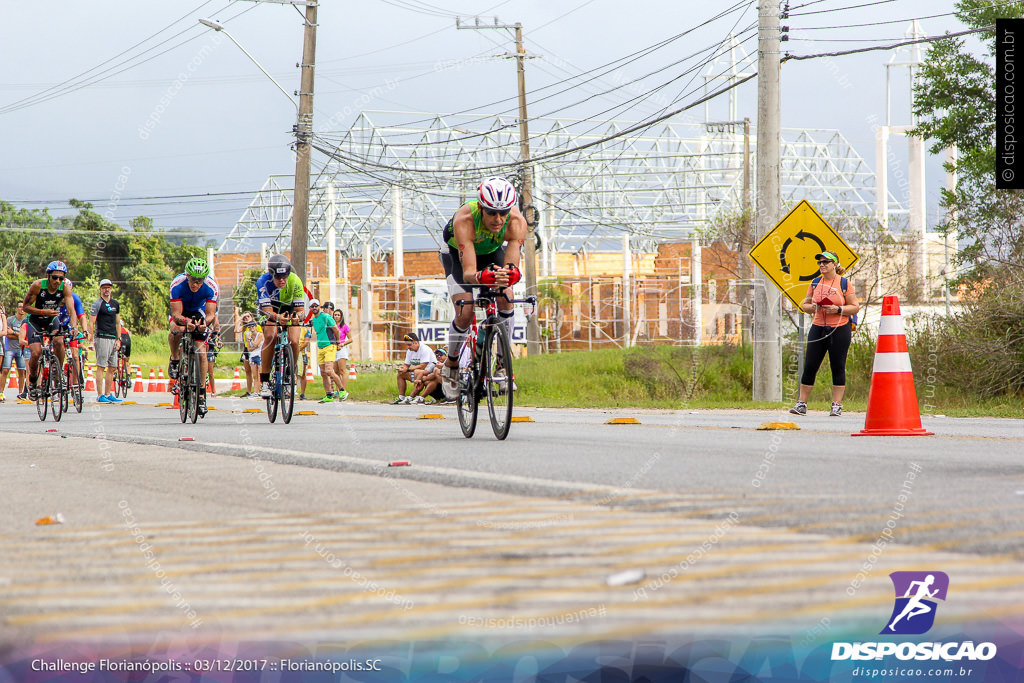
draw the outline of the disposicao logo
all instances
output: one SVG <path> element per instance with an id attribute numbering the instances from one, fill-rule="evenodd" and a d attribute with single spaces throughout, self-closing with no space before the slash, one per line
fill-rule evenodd
<path id="1" fill-rule="evenodd" d="M 893 610 L 880 635 L 917 635 L 927 633 L 933 626 L 938 605 L 937 600 L 945 601 L 949 585 L 949 577 L 942 571 L 900 571 L 889 574 L 896 592 Z M 894 656 L 900 660 L 986 661 L 995 657 L 997 653 L 996 645 L 990 642 L 975 643 L 971 641 L 954 642 L 833 642 L 831 659 L 835 661 L 844 660 L 878 660 L 888 656 Z"/>
<path id="2" fill-rule="evenodd" d="M 936 614 L 937 600 L 945 601 L 949 585 L 949 577 L 942 571 L 899 571 L 889 574 L 895 589 L 895 605 L 886 626 L 879 633 L 883 635 L 891 634 L 910 635 L 923 634 L 930 630 L 933 625 Z"/>

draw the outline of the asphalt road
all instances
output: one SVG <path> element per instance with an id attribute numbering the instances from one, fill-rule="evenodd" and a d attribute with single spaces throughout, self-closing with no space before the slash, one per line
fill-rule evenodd
<path id="1" fill-rule="evenodd" d="M 863 415 L 800 417 L 798 431 L 758 431 L 763 422 L 795 419 L 782 411 L 670 411 L 516 410 L 535 421 L 515 424 L 507 441 L 494 440 L 484 413 L 475 438 L 463 439 L 452 407 L 395 406 L 354 402 L 334 405 L 296 404 L 319 414 L 295 417 L 291 425 L 269 423 L 255 400 L 213 399 L 214 410 L 197 425 L 181 425 L 176 411 L 150 405 L 88 406 L 56 423 L 39 421 L 31 404 L 0 406 L 6 494 L 0 502 L 0 584 L 6 587 L 0 633 L 6 639 L 126 636 L 141 638 L 168 629 L 216 628 L 235 633 L 323 637 L 351 627 L 366 635 L 443 636 L 491 622 L 555 633 L 638 634 L 670 629 L 685 612 L 689 624 L 752 630 L 784 613 L 795 631 L 813 629 L 825 600 L 832 615 L 870 618 L 892 600 L 887 572 L 929 565 L 949 572 L 963 599 L 949 611 L 964 618 L 1024 612 L 1024 422 L 924 416 L 933 437 L 850 437 L 863 426 Z M 197 617 L 171 605 L 140 546 L 149 542 Z M 36 518 L 62 511 L 65 524 L 37 527 Z M 624 586 L 608 586 L 609 576 L 634 571 Z M 606 424 L 614 417 L 636 417 L 641 424 Z"/>

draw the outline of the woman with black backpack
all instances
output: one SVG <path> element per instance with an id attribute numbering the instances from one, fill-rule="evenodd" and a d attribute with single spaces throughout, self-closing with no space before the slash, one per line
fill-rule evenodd
<path id="1" fill-rule="evenodd" d="M 842 400 L 846 386 L 845 367 L 852 334 L 851 318 L 859 312 L 860 305 L 849 280 L 842 276 L 845 271 L 834 253 L 827 251 L 816 255 L 820 273 L 809 286 L 808 293 L 801 305 L 803 312 L 814 315 L 807 340 L 803 371 L 800 380 L 799 399 L 789 413 L 807 415 L 807 400 L 811 394 L 817 372 L 827 353 L 829 357 L 833 381 L 830 416 L 842 416 Z"/>

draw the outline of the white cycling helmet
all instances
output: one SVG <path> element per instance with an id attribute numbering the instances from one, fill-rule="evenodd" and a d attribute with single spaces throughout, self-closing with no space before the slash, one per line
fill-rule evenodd
<path id="1" fill-rule="evenodd" d="M 499 211 L 508 211 L 516 204 L 517 194 L 514 186 L 506 179 L 499 177 L 489 177 L 479 185 L 479 203 L 482 207 Z"/>

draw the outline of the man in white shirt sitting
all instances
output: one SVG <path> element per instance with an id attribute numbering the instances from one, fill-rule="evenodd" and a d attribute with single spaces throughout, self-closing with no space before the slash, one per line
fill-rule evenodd
<path id="1" fill-rule="evenodd" d="M 414 389 L 411 395 L 406 396 L 406 381 L 415 383 L 418 374 L 429 373 L 433 370 L 436 363 L 434 352 L 429 346 L 419 341 L 417 333 L 411 332 L 403 336 L 403 342 L 406 346 L 406 356 L 405 361 L 399 368 L 397 375 L 398 396 L 392 404 L 403 404 L 424 403 L 423 396 L 416 396 L 418 390 Z"/>

